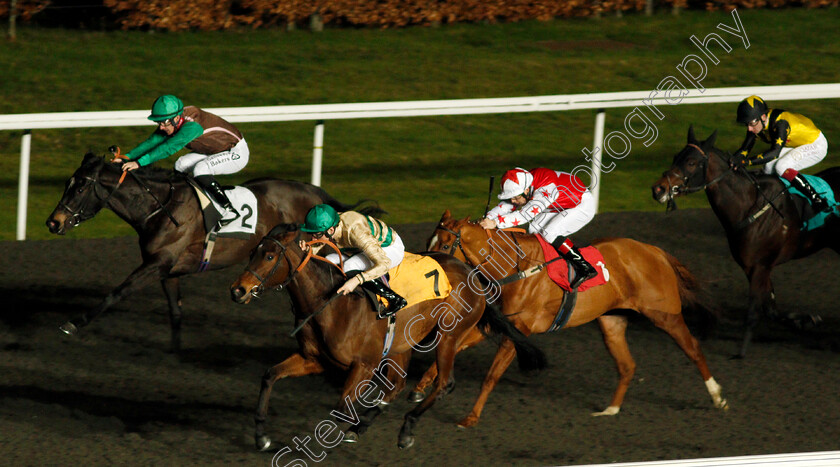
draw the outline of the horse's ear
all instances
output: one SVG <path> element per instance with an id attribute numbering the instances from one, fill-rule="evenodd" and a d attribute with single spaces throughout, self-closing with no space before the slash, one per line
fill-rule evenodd
<path id="1" fill-rule="evenodd" d="M 687 140 L 689 144 L 697 144 L 698 142 L 695 136 L 693 128 L 693 124 L 689 127 L 688 131 L 688 135 Z"/>
<path id="2" fill-rule="evenodd" d="M 470 217 L 472 216 L 467 216 L 464 220 L 464 222 L 469 222 L 471 221 Z"/>
<path id="3" fill-rule="evenodd" d="M 703 143 L 704 150 L 705 149 L 709 149 L 714 146 L 715 141 L 717 136 L 717 128 Z"/>
<path id="4" fill-rule="evenodd" d="M 100 159 L 100 156 L 98 156 L 92 153 L 93 152 L 89 152 L 85 154 L 85 155 L 82 162 L 82 165 L 86 165 L 97 161 L 95 160 Z"/>
<path id="5" fill-rule="evenodd" d="M 451 213 L 449 209 L 446 209 L 443 214 L 440 220 L 440 223 L 443 223 L 451 219 Z"/>

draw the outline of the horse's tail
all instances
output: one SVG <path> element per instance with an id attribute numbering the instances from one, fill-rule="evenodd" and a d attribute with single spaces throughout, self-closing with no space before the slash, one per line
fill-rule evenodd
<path id="1" fill-rule="evenodd" d="M 485 310 L 478 324 L 483 333 L 486 326 L 493 334 L 500 335 L 508 338 L 513 342 L 517 355 L 518 362 L 520 370 L 524 371 L 543 370 L 547 365 L 547 360 L 545 354 L 540 348 L 528 341 L 528 338 L 511 323 L 502 313 L 497 305 L 487 302 Z"/>
<path id="2" fill-rule="evenodd" d="M 711 335 L 719 320 L 719 311 L 715 306 L 711 304 L 711 300 L 703 284 L 689 269 L 673 256 L 663 251 L 669 263 L 677 276 L 679 293 L 683 309 L 684 310 L 688 309 L 693 311 L 697 321 L 691 323 L 697 326 L 700 338 L 705 338 Z"/>

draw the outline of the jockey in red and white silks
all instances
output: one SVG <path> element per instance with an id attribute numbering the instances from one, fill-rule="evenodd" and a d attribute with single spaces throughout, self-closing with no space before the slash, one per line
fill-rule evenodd
<path id="1" fill-rule="evenodd" d="M 571 285 L 574 289 L 584 281 L 596 275 L 596 271 L 581 255 L 568 236 L 579 230 L 594 218 L 597 206 L 594 197 L 579 178 L 571 174 L 544 168 L 527 169 L 516 168 L 506 172 L 501 181 L 502 192 L 498 196 L 502 201 L 487 213 L 487 217 L 479 222 L 484 229 L 514 227 L 527 225 L 528 232 L 541 235 L 558 250 L 561 256 L 572 264 L 577 275 Z"/>

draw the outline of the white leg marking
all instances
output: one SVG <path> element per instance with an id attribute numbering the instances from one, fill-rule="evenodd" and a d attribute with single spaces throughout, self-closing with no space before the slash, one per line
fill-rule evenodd
<path id="1" fill-rule="evenodd" d="M 608 408 L 601 412 L 597 412 L 590 414 L 593 416 L 610 416 L 618 414 L 620 410 L 620 407 L 616 406 L 609 406 Z"/>
<path id="2" fill-rule="evenodd" d="M 705 381 L 706 386 L 709 393 L 712 398 L 715 407 L 720 409 L 727 410 L 729 409 L 728 402 L 722 398 L 722 387 L 715 381 L 713 377 L 711 377 Z"/>

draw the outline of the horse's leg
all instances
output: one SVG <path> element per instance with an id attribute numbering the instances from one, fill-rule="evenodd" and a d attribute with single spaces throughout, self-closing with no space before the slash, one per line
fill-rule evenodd
<path id="1" fill-rule="evenodd" d="M 490 368 L 486 375 L 479 394 L 470 413 L 463 419 L 457 423 L 458 426 L 464 428 L 475 426 L 478 422 L 480 416 L 488 398 L 490 393 L 495 387 L 498 381 L 512 362 L 516 354 L 516 351 L 513 343 L 509 338 L 504 338 L 498 349 Z"/>
<path id="2" fill-rule="evenodd" d="M 109 293 L 97 308 L 86 313 L 82 316 L 71 320 L 61 325 L 60 329 L 67 334 L 72 335 L 76 334 L 80 328 L 85 326 L 107 309 L 127 296 L 147 286 L 156 280 L 160 279 L 165 275 L 163 271 L 167 271 L 171 268 L 159 262 L 153 263 L 144 263 L 136 269 L 118 286 Z"/>
<path id="3" fill-rule="evenodd" d="M 365 417 L 372 414 L 374 419 L 378 414 L 371 411 L 379 406 L 384 397 L 372 403 L 366 400 L 361 400 L 360 404 L 368 409 L 359 417 L 354 402 L 365 396 L 361 394 L 382 394 L 383 392 L 378 386 L 374 378 L 375 368 L 365 362 L 355 361 L 351 364 L 348 377 L 345 382 L 340 401 L 336 410 L 349 415 L 351 426 L 344 434 L 343 442 L 354 443 L 358 441 L 359 437 L 372 424 L 372 420 Z"/>
<path id="4" fill-rule="evenodd" d="M 263 451 L 268 449 L 271 444 L 270 438 L 265 433 L 265 424 L 268 407 L 273 384 L 279 379 L 283 378 L 300 376 L 322 372 L 324 367 L 316 360 L 312 359 L 308 359 L 299 353 L 295 353 L 279 364 L 267 370 L 262 378 L 261 388 L 255 418 L 255 441 L 257 449 Z"/>
<path id="5" fill-rule="evenodd" d="M 162 280 L 161 283 L 168 302 L 171 331 L 171 339 L 170 352 L 175 353 L 180 352 L 181 342 L 181 300 L 179 282 L 178 277 L 169 277 Z"/>
<path id="6" fill-rule="evenodd" d="M 744 358 L 748 347 L 752 339 L 753 333 L 762 313 L 767 311 L 767 304 L 770 299 L 770 294 L 772 287 L 770 280 L 770 269 L 761 265 L 757 265 L 747 272 L 750 285 L 749 303 L 745 323 L 745 330 L 740 351 L 734 358 Z"/>
<path id="7" fill-rule="evenodd" d="M 425 397 L 425 391 L 428 386 L 432 384 L 437 375 L 437 364 L 433 363 L 430 367 L 424 374 L 420 380 L 408 396 L 408 400 L 412 402 L 421 402 Z M 482 341 L 485 337 L 478 328 L 472 328 L 457 351 L 460 352 Z"/>
<path id="8" fill-rule="evenodd" d="M 413 430 L 423 413 L 434 404 L 437 398 L 442 395 L 445 387 L 449 382 L 454 364 L 454 358 L 456 354 L 456 343 L 452 335 L 445 335 L 438 344 L 436 351 L 436 360 L 438 371 L 438 376 L 432 389 L 429 395 L 411 411 L 406 414 L 404 420 L 398 439 L 398 447 L 401 449 L 407 449 L 414 445 L 415 441 L 413 434 Z"/>
<path id="9" fill-rule="evenodd" d="M 729 408 L 726 399 L 722 398 L 722 388 L 714 379 L 709 369 L 705 358 L 701 350 L 698 342 L 691 334 L 685 323 L 682 314 L 670 314 L 656 311 L 643 313 L 652 320 L 655 325 L 669 334 L 692 362 L 696 365 L 702 376 L 715 407 L 726 410 Z"/>
<path id="10" fill-rule="evenodd" d="M 392 400 L 403 390 L 406 384 L 405 371 L 407 368 L 412 353 L 408 351 L 401 354 L 387 356 L 403 371 L 402 373 L 389 366 L 387 368 L 386 375 L 382 375 L 380 371 L 375 372 L 377 381 L 382 377 L 388 389 L 381 401 L 374 407 L 367 408 L 360 418 L 360 423 L 351 427 L 349 431 L 345 434 L 344 442 L 353 442 L 357 441 L 359 436 L 363 434 L 380 414 L 383 413 Z"/>
<path id="11" fill-rule="evenodd" d="M 630 383 L 635 372 L 635 363 L 631 355 L 625 334 L 628 320 L 626 316 L 614 315 L 603 315 L 597 318 L 607 348 L 614 360 L 619 374 L 619 382 L 610 404 L 604 411 L 593 413 L 592 416 L 614 415 L 618 413 Z"/>

